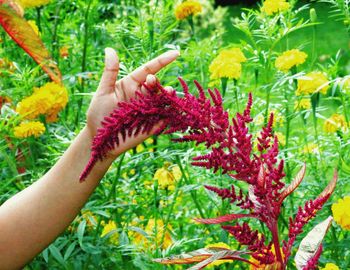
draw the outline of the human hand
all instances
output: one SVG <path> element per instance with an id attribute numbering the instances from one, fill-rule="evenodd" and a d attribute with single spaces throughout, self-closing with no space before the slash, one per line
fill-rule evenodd
<path id="1" fill-rule="evenodd" d="M 127 76 L 117 81 L 116 82 L 119 70 L 119 60 L 116 52 L 110 48 L 105 48 L 105 68 L 98 88 L 92 99 L 87 114 L 87 128 L 92 139 L 96 135 L 97 131 L 101 126 L 101 121 L 112 112 L 112 110 L 116 108 L 118 102 L 124 101 L 128 101 L 135 96 L 135 92 L 139 90 L 145 93 L 146 89 L 142 85 L 144 82 L 150 88 L 155 87 L 157 80 L 154 74 L 175 60 L 179 56 L 179 52 L 175 50 L 169 51 L 159 56 L 138 68 Z M 115 158 L 123 152 L 134 147 L 151 135 L 152 134 L 141 134 L 135 137 L 127 137 L 125 141 L 108 154 L 113 158 Z"/>

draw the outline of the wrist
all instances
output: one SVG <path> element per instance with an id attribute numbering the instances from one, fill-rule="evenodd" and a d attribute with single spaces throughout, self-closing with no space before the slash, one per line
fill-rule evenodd
<path id="1" fill-rule="evenodd" d="M 91 131 L 91 130 L 88 126 L 84 126 L 84 127 L 80 132 L 78 136 L 80 140 L 84 143 L 84 148 L 88 150 L 87 152 L 90 157 L 91 153 L 91 150 L 95 133 Z M 112 163 L 119 155 L 120 154 L 116 154 L 113 150 L 113 153 L 108 152 L 103 160 L 98 162 L 96 165 L 98 164 L 105 163 Z"/>

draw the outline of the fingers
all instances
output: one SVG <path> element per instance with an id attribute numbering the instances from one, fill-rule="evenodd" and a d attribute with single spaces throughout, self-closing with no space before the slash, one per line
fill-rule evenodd
<path id="1" fill-rule="evenodd" d="M 155 74 L 163 68 L 172 62 L 180 55 L 179 51 L 175 50 L 171 50 L 157 57 L 138 68 L 126 77 L 125 79 L 129 81 L 129 80 L 137 83 L 140 84 L 144 82 L 149 74 Z"/>
<path id="2" fill-rule="evenodd" d="M 105 68 L 101 78 L 100 83 L 98 88 L 98 92 L 105 94 L 114 91 L 115 87 L 115 85 L 119 70 L 119 59 L 114 49 L 110 48 L 106 48 L 105 51 Z"/>
<path id="3" fill-rule="evenodd" d="M 155 75 L 154 75 L 151 74 L 147 75 L 145 83 L 147 86 L 148 87 L 142 86 L 141 87 L 141 91 L 144 95 L 145 94 L 147 93 L 147 88 L 153 89 L 154 88 L 155 88 L 158 81 L 158 80 Z"/>

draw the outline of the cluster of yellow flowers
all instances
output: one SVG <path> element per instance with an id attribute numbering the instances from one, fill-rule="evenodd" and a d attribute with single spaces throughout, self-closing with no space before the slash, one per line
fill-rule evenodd
<path id="1" fill-rule="evenodd" d="M 178 165 L 171 166 L 170 162 L 165 162 L 162 168 L 158 169 L 155 173 L 154 175 L 154 179 L 158 181 L 158 187 L 162 189 L 175 190 L 175 186 L 177 181 L 181 179 L 182 175 L 181 171 Z"/>
<path id="2" fill-rule="evenodd" d="M 344 115 L 336 114 L 334 114 L 324 122 L 324 131 L 328 133 L 334 133 L 338 131 L 338 130 L 342 130 L 343 132 L 347 131 L 347 130 L 349 126 L 345 119 Z"/>
<path id="3" fill-rule="evenodd" d="M 175 15 L 178 20 L 182 20 L 187 18 L 188 16 L 192 16 L 197 14 L 201 12 L 202 10 L 202 5 L 197 1 L 191 0 L 187 0 L 177 6 L 175 10 Z"/>
<path id="4" fill-rule="evenodd" d="M 350 196 L 346 196 L 343 198 L 338 200 L 338 202 L 333 204 L 332 207 L 332 211 L 335 222 L 340 225 L 343 229 L 348 230 L 350 230 Z"/>
<path id="5" fill-rule="evenodd" d="M 164 222 L 160 219 L 155 220 L 150 218 L 144 230 L 149 237 L 147 238 L 143 235 L 137 232 L 133 232 L 128 235 L 132 237 L 133 244 L 142 248 L 152 249 L 159 248 L 166 249 L 172 245 L 173 241 L 171 237 L 170 231 L 172 230 L 172 227 L 169 223 L 166 228 Z"/>
<path id="6" fill-rule="evenodd" d="M 325 74 L 321 72 L 317 71 L 313 71 L 298 79 L 298 85 L 296 93 L 297 96 L 304 95 L 315 94 L 313 93 L 319 92 L 323 94 L 326 94 L 329 87 L 329 82 Z"/>
<path id="7" fill-rule="evenodd" d="M 321 270 L 340 270 L 338 266 L 333 263 L 327 263 L 324 268 L 321 268 Z"/>
<path id="8" fill-rule="evenodd" d="M 311 103 L 310 99 L 304 98 L 302 99 L 301 99 L 297 101 L 295 101 L 294 105 L 294 109 L 298 111 L 305 110 L 307 110 L 311 108 Z"/>
<path id="9" fill-rule="evenodd" d="M 14 136 L 17 138 L 26 138 L 31 136 L 38 137 L 44 133 L 45 131 L 45 127 L 41 122 L 37 121 L 30 121 L 26 122 L 23 122 L 18 126 L 14 128 Z"/>
<path id="10" fill-rule="evenodd" d="M 268 0 L 264 1 L 263 5 L 260 10 L 268 15 L 272 15 L 275 13 L 283 12 L 289 9 L 290 8 L 290 4 L 284 0 Z"/>
<path id="11" fill-rule="evenodd" d="M 102 237 L 108 236 L 109 238 L 109 242 L 115 245 L 118 245 L 119 241 L 119 233 L 118 233 L 116 224 L 114 221 L 110 220 L 107 224 L 103 224 L 103 226 L 104 226 L 102 231 L 101 236 Z"/>
<path id="12" fill-rule="evenodd" d="M 307 57 L 307 54 L 297 49 L 294 49 L 283 52 L 276 60 L 275 63 L 275 67 L 279 70 L 283 71 L 284 72 L 288 72 L 292 67 L 297 66 L 304 63 Z"/>
<path id="13" fill-rule="evenodd" d="M 47 4 L 52 0 L 18 0 L 19 4 L 25 9 L 26 8 L 32 8 L 42 6 Z"/>
<path id="14" fill-rule="evenodd" d="M 54 122 L 57 120 L 57 116 L 60 110 L 62 110 L 66 105 L 68 101 L 68 94 L 66 88 L 60 85 L 53 82 L 50 82 L 39 88 L 34 88 L 34 93 L 30 96 L 24 99 L 20 102 L 17 105 L 16 111 L 22 116 L 27 119 L 32 119 L 36 118 L 40 115 L 46 115 L 47 122 Z"/>
<path id="15" fill-rule="evenodd" d="M 248 61 L 240 48 L 232 48 L 226 49 L 221 51 L 217 57 L 212 61 L 209 67 L 209 70 L 211 74 L 210 78 L 213 79 L 227 78 L 232 79 L 236 79 L 240 78 L 241 74 L 241 70 L 242 68 L 240 63 Z"/>

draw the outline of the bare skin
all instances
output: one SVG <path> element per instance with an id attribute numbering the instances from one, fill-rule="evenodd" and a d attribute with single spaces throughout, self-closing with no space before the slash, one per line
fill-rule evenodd
<path id="1" fill-rule="evenodd" d="M 144 82 L 151 87 L 155 85 L 156 81 L 154 74 L 175 60 L 180 53 L 176 51 L 170 51 L 161 55 L 140 67 L 126 77 L 116 81 L 119 69 L 119 62 L 117 54 L 113 49 L 106 48 L 105 69 L 98 88 L 90 104 L 87 114 L 87 124 L 81 131 L 59 160 L 46 174 L 33 184 L 6 201 L 0 208 L 0 270 L 19 269 L 31 260 L 61 234 L 77 215 L 101 180 L 111 164 L 120 154 L 144 141 L 149 135 L 145 134 L 134 137 L 130 137 L 121 145 L 110 152 L 107 159 L 96 164 L 84 183 L 79 183 L 79 176 L 87 163 L 90 155 L 90 149 L 92 140 L 97 131 L 104 116 L 108 115 L 115 107 L 117 102 L 126 101 L 133 97 L 136 90 L 145 91 L 141 85 Z"/>

